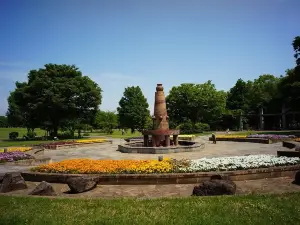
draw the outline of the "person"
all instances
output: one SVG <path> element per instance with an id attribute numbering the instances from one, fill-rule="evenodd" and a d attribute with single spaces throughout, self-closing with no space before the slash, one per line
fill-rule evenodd
<path id="1" fill-rule="evenodd" d="M 122 129 L 122 135 L 124 135 L 125 131 L 126 130 Z"/>
<path id="2" fill-rule="evenodd" d="M 216 136 L 213 132 L 212 134 L 212 138 L 213 144 L 216 144 Z"/>

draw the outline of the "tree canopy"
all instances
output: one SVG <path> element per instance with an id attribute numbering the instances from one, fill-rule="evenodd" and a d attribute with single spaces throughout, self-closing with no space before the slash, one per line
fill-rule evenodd
<path id="1" fill-rule="evenodd" d="M 147 102 L 147 100 L 144 96 L 140 87 L 138 86 L 134 86 L 130 87 L 126 87 L 123 96 L 119 102 L 119 106 L 117 109 L 119 117 L 119 122 L 121 127 L 124 128 L 130 128 L 132 132 L 135 130 L 142 130 L 146 128 L 148 123 L 150 113 L 148 109 L 149 105 Z"/>
<path id="2" fill-rule="evenodd" d="M 26 127 L 33 130 L 38 127 L 42 127 L 56 135 L 59 128 L 69 125 L 72 130 L 79 123 L 90 123 L 94 118 L 102 99 L 101 88 L 87 76 L 83 76 L 80 70 L 73 65 L 68 65 L 46 64 L 43 68 L 36 70 L 31 70 L 28 75 L 28 81 L 22 83 L 16 82 L 16 89 L 10 95 L 8 99 L 9 107 L 7 114 L 9 118 L 19 118 Z"/>

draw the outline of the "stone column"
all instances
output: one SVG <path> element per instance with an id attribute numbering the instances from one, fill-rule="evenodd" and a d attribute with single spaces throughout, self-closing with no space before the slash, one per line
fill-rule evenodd
<path id="1" fill-rule="evenodd" d="M 286 109 L 284 104 L 283 103 L 282 110 L 282 118 L 281 127 L 282 129 L 286 129 Z"/>
<path id="2" fill-rule="evenodd" d="M 263 108 L 260 108 L 259 118 L 260 120 L 260 124 L 259 128 L 260 130 L 264 130 L 264 119 L 263 112 Z"/>
<path id="3" fill-rule="evenodd" d="M 144 147 L 148 147 L 149 137 L 148 135 L 144 135 Z"/>
<path id="4" fill-rule="evenodd" d="M 178 135 L 173 135 L 173 141 L 175 146 L 179 145 L 178 144 Z"/>
<path id="5" fill-rule="evenodd" d="M 165 135 L 165 146 L 168 147 L 170 146 L 170 136 L 169 135 Z"/>
<path id="6" fill-rule="evenodd" d="M 154 135 L 152 135 L 152 147 L 156 147 L 156 136 Z"/>

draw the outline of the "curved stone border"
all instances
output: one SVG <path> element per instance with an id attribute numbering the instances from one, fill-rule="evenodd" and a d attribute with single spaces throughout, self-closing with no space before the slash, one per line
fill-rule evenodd
<path id="1" fill-rule="evenodd" d="M 220 174 L 228 176 L 232 180 L 234 181 L 251 180 L 269 178 L 283 177 L 285 176 L 294 177 L 295 173 L 300 169 L 300 165 L 295 165 L 291 166 L 287 166 L 246 170 L 233 171 L 215 172 L 182 173 L 158 174 L 87 174 L 63 174 L 49 173 L 27 172 L 23 172 L 22 175 L 26 181 L 30 181 L 37 182 L 45 181 L 51 183 L 66 183 L 67 179 L 71 177 L 78 177 L 82 176 L 89 177 L 97 181 L 98 184 L 103 185 L 138 185 L 161 184 L 181 184 L 198 183 L 207 180 L 209 180 L 212 175 Z"/>
<path id="2" fill-rule="evenodd" d="M 8 162 L 0 163 L 0 165 L 4 165 L 7 166 L 5 165 L 14 166 L 37 166 L 43 164 L 47 164 L 49 163 L 51 159 L 49 158 L 42 158 L 40 159 L 29 159 L 21 160 L 10 162 Z"/>
<path id="3" fill-rule="evenodd" d="M 133 143 L 129 144 L 131 143 L 120 145 L 118 145 L 118 151 L 122 152 L 123 153 L 131 153 L 150 154 L 166 154 L 171 153 L 190 152 L 199 151 L 205 148 L 205 143 L 201 143 L 197 142 L 193 145 L 191 145 L 181 146 L 183 145 L 164 147 L 143 147 L 129 146 Z"/>

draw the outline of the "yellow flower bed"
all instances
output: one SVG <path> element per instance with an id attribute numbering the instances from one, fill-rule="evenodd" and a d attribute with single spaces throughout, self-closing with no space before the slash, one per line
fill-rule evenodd
<path id="1" fill-rule="evenodd" d="M 246 135 L 217 135 L 216 138 L 245 138 L 248 136 Z"/>
<path id="2" fill-rule="evenodd" d="M 33 171 L 52 173 L 61 173 L 84 174 L 109 173 L 166 173 L 171 172 L 173 168 L 171 160 L 165 158 L 163 161 L 153 160 L 103 160 L 81 159 L 72 159 L 70 160 L 66 160 L 59 162 L 39 166 L 33 169 Z"/>
<path id="3" fill-rule="evenodd" d="M 86 139 L 82 140 L 77 140 L 74 142 L 79 143 L 84 143 L 82 144 L 91 143 L 103 143 L 109 141 L 106 139 Z"/>
<path id="4" fill-rule="evenodd" d="M 182 134 L 184 135 L 178 135 L 178 139 L 181 140 L 194 140 L 195 139 L 195 135 L 188 135 Z M 173 135 L 170 135 L 170 138 L 173 139 Z"/>
<path id="5" fill-rule="evenodd" d="M 25 152 L 33 149 L 31 148 L 33 147 L 8 147 L 7 150 L 8 152 L 12 152 L 16 151 Z M 0 153 L 5 151 L 4 150 L 4 149 L 0 149 Z"/>

